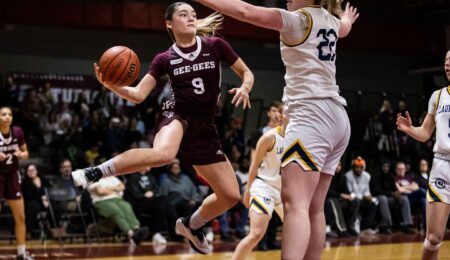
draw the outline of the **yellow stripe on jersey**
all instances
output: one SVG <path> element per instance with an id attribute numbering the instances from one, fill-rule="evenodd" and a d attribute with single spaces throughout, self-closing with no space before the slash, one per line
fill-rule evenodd
<path id="1" fill-rule="evenodd" d="M 286 150 L 282 156 L 281 161 L 283 163 L 289 160 L 294 156 L 296 156 L 303 162 L 303 166 L 305 166 L 306 170 L 311 171 L 320 171 L 320 169 L 317 165 L 317 164 L 309 153 L 300 141 L 298 138 L 297 140 L 290 145 Z"/>
<path id="2" fill-rule="evenodd" d="M 306 10 L 300 9 L 296 12 L 303 13 L 308 19 L 308 29 L 303 39 L 297 43 L 287 43 L 280 35 L 280 39 L 286 46 L 290 47 L 294 47 L 302 44 L 309 38 L 313 25 L 313 20 L 311 15 Z"/>
<path id="3" fill-rule="evenodd" d="M 281 132 L 281 126 L 276 127 L 276 130 L 278 134 L 284 138 L 284 133 Z"/>
<path id="4" fill-rule="evenodd" d="M 254 205 L 255 206 L 262 211 L 262 213 L 269 215 L 269 211 L 264 205 L 264 204 L 259 201 L 256 197 L 252 197 L 251 205 Z"/>
<path id="5" fill-rule="evenodd" d="M 447 93 L 450 94 L 450 84 L 447 88 Z"/>
<path id="6" fill-rule="evenodd" d="M 434 200 L 432 201 L 439 202 L 443 202 L 442 198 L 439 194 L 439 193 L 435 191 L 431 185 L 429 183 L 428 187 L 429 185 L 428 193 L 429 191 L 430 197 Z"/>
<path id="7" fill-rule="evenodd" d="M 319 5 L 308 5 L 306 7 L 316 8 L 320 8 L 323 6 Z"/>
<path id="8" fill-rule="evenodd" d="M 435 115 L 435 117 L 438 109 L 438 107 L 439 103 L 441 94 L 442 93 L 442 89 L 440 89 L 438 94 L 436 102 L 434 111 Z"/>
<path id="9" fill-rule="evenodd" d="M 267 152 L 269 152 L 273 150 L 275 146 L 276 142 L 276 138 L 275 136 L 272 144 L 270 148 L 270 149 L 267 150 Z"/>

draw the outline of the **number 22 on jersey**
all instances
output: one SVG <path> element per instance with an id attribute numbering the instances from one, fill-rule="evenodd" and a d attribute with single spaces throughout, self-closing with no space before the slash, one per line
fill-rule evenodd
<path id="1" fill-rule="evenodd" d="M 338 37 L 334 29 L 327 30 L 325 29 L 320 29 L 317 34 L 317 37 L 322 37 L 322 40 L 317 47 L 318 51 L 319 51 L 318 58 L 323 61 L 334 61 L 336 55 L 335 51 L 336 47 L 336 44 Z"/>

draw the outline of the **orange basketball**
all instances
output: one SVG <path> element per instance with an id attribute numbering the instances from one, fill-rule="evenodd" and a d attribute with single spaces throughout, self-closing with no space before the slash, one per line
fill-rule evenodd
<path id="1" fill-rule="evenodd" d="M 112 85 L 117 87 L 121 87 L 130 85 L 135 82 L 139 75 L 140 69 L 140 62 L 138 57 L 133 50 L 127 47 L 123 46 L 114 46 L 103 53 L 101 57 L 98 65 L 103 77 L 102 80 L 107 82 Z"/>

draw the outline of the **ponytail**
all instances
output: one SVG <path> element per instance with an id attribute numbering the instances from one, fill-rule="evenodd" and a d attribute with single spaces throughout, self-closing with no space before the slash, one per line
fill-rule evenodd
<path id="1" fill-rule="evenodd" d="M 202 36 L 214 36 L 218 30 L 222 28 L 221 26 L 224 19 L 223 15 L 219 13 L 215 12 L 206 17 L 202 19 L 197 20 L 197 33 L 195 34 Z"/>
<path id="2" fill-rule="evenodd" d="M 334 15 L 340 16 L 343 11 L 342 6 L 342 4 L 343 0 L 315 0 L 315 3 L 327 9 L 331 14 L 336 14 Z"/>

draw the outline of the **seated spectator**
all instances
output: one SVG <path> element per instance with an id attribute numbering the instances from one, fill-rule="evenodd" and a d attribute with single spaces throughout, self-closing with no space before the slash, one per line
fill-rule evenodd
<path id="1" fill-rule="evenodd" d="M 62 223 L 59 223 L 62 214 L 66 213 L 75 212 L 81 200 L 81 196 L 79 190 L 75 186 L 72 180 L 71 176 L 72 166 L 71 161 L 67 159 L 63 159 L 59 165 L 59 175 L 52 181 L 50 186 L 49 193 L 50 199 L 52 203 L 52 207 L 55 214 L 55 218 L 58 225 L 62 226 Z"/>
<path id="2" fill-rule="evenodd" d="M 37 237 L 33 231 L 39 230 L 39 221 L 38 217 L 43 217 L 38 214 L 41 212 L 46 212 L 49 205 L 48 199 L 45 193 L 45 188 L 49 188 L 49 184 L 46 179 L 39 175 L 37 168 L 35 164 L 28 164 L 25 168 L 25 177 L 22 183 L 22 189 L 24 200 L 25 205 L 26 223 L 27 230 L 33 239 Z"/>
<path id="3" fill-rule="evenodd" d="M 180 163 L 178 159 L 175 159 L 172 163 L 168 165 L 168 175 L 166 178 L 162 178 L 160 186 L 160 191 L 161 195 L 167 196 L 171 204 L 175 207 L 178 217 L 185 217 L 191 215 L 200 204 L 202 200 L 202 198 L 197 189 L 189 177 L 183 173 L 181 171 Z"/>
<path id="4" fill-rule="evenodd" d="M 406 166 L 404 162 L 398 161 L 396 164 L 396 168 L 395 170 L 396 174 L 395 179 L 397 188 L 400 193 L 407 196 L 409 200 L 411 205 L 415 205 L 417 203 L 421 203 L 425 204 L 425 194 L 421 195 L 418 184 L 410 176 L 406 176 Z M 406 231 L 409 233 L 413 233 L 412 226 L 412 220 L 411 223 L 404 223 L 410 228 Z"/>
<path id="5" fill-rule="evenodd" d="M 176 238 L 174 229 L 177 217 L 175 209 L 169 202 L 167 197 L 160 194 L 159 187 L 155 178 L 150 171 L 149 167 L 137 173 L 131 175 L 126 185 L 127 194 L 130 201 L 133 206 L 134 210 L 137 214 L 146 214 L 152 216 L 152 225 L 156 232 L 153 236 L 153 242 L 166 244 L 167 243 L 166 239 L 162 236 L 160 232 L 169 231 L 169 235 L 172 239 Z"/>
<path id="6" fill-rule="evenodd" d="M 148 227 L 140 228 L 140 224 L 136 217 L 130 204 L 122 198 L 125 186 L 116 176 L 111 176 L 109 177 L 100 179 L 98 182 L 91 184 L 87 188 L 91 196 L 94 207 L 99 215 L 111 220 L 128 238 L 131 244 L 139 245 L 148 235 Z"/>
<path id="7" fill-rule="evenodd" d="M 327 198 L 325 204 L 325 213 L 327 229 L 327 237 L 337 237 L 337 235 L 343 237 L 350 235 L 357 235 L 358 233 L 355 229 L 355 225 L 359 212 L 360 202 L 351 196 L 346 184 L 346 178 L 343 172 L 341 163 L 339 163 L 337 167 L 329 189 L 327 194 Z M 339 232 L 336 235 L 335 231 Z"/>
<path id="8" fill-rule="evenodd" d="M 379 207 L 382 220 L 380 224 L 380 233 L 387 234 L 391 234 L 393 230 L 391 230 L 393 223 L 391 212 L 396 213 L 398 208 L 400 209 L 401 221 L 400 225 L 402 231 L 409 233 L 410 231 L 408 227 L 412 224 L 412 219 L 410 207 L 410 203 L 407 196 L 401 194 L 396 187 L 394 175 L 390 172 L 390 162 L 386 160 L 382 162 L 381 171 L 376 171 L 372 176 L 370 186 L 372 193 L 380 201 Z"/>
<path id="9" fill-rule="evenodd" d="M 372 226 L 374 222 L 376 215 L 376 211 L 378 203 L 378 200 L 372 196 L 370 189 L 370 181 L 371 177 L 369 173 L 365 171 L 366 163 L 362 157 L 358 156 L 355 160 L 352 161 L 352 169 L 345 174 L 347 186 L 351 196 L 360 202 L 359 212 L 361 216 L 361 220 L 360 229 L 362 233 L 373 233 Z M 351 226 L 349 229 L 355 230 L 355 226 Z"/>

